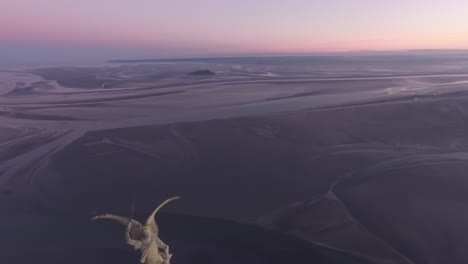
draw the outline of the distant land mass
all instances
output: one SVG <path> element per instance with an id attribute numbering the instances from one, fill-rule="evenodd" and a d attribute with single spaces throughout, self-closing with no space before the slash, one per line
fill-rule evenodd
<path id="1" fill-rule="evenodd" d="M 198 70 L 196 71 L 195 71 L 188 73 L 188 75 L 193 76 L 210 76 L 215 75 L 215 73 L 209 70 Z"/>
<path id="2" fill-rule="evenodd" d="M 163 58 L 141 59 L 117 59 L 106 61 L 109 63 L 146 63 L 182 61 L 203 61 L 246 60 L 271 58 L 280 59 L 290 59 L 307 57 L 311 59 L 326 58 L 330 58 L 341 59 L 345 56 L 362 56 L 366 55 L 373 56 L 379 56 L 412 55 L 418 55 L 422 56 L 427 55 L 468 55 L 468 49 L 412 49 L 410 50 L 360 50 L 344 52 L 318 52 L 296 53 L 285 53 L 277 54 L 279 53 L 269 54 L 251 54 L 235 56 L 198 57 L 182 58 Z"/>

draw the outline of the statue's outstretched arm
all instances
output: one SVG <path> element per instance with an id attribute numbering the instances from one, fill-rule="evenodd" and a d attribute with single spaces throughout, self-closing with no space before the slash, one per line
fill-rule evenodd
<path id="1" fill-rule="evenodd" d="M 92 220 L 103 219 L 111 219 L 127 226 L 125 234 L 126 243 L 133 246 L 136 250 L 141 248 L 141 234 L 142 224 L 135 220 L 130 220 L 129 218 L 111 214 L 106 214 L 102 215 L 99 215 L 92 218 Z"/>
<path id="2" fill-rule="evenodd" d="M 126 225 L 130 222 L 132 222 L 132 224 L 134 227 L 141 228 L 142 226 L 142 224 L 135 220 L 125 217 L 117 215 L 111 214 L 105 214 L 101 215 L 98 215 L 93 217 L 92 220 L 105 219 L 111 219 L 120 223 L 124 225 Z"/>

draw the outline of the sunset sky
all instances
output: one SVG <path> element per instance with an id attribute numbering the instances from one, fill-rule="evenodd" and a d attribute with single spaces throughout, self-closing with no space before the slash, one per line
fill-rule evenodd
<path id="1" fill-rule="evenodd" d="M 2 0 L 0 11 L 0 59 L 17 60 L 28 58 L 44 59 L 63 58 L 138 58 L 149 57 L 154 58 L 212 56 L 276 53 L 291 53 L 366 50 L 435 49 L 468 49 L 468 0 L 400 0 L 386 1 L 364 0 L 330 0 L 324 1 L 302 0 L 163 0 Z"/>

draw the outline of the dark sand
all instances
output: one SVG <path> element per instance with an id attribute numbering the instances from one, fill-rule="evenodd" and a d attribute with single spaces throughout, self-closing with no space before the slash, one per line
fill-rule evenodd
<path id="1" fill-rule="evenodd" d="M 371 217 L 370 212 L 379 202 L 373 207 L 353 203 L 348 209 L 348 204 L 361 196 L 373 194 L 360 188 L 355 196 L 352 191 L 355 179 L 380 181 L 380 164 L 396 160 L 392 167 L 413 168 L 405 165 L 406 159 L 419 166 L 445 166 L 447 174 L 454 175 L 460 171 L 457 166 L 446 166 L 445 159 L 454 153 L 463 152 L 468 142 L 464 110 L 468 103 L 466 99 L 453 99 L 449 101 L 392 104 L 284 114 L 265 117 L 232 119 L 228 120 L 111 130 L 88 133 L 65 149 L 53 159 L 57 167 L 64 172 L 65 203 L 76 210 L 84 211 L 117 210 L 132 198 L 132 190 L 138 189 L 144 193 L 136 194 L 141 208 L 149 211 L 154 202 L 144 203 L 146 193 L 153 193 L 156 200 L 176 194 L 189 198 L 177 207 L 179 211 L 197 215 L 246 221 L 257 218 L 268 227 L 284 231 L 306 239 L 377 259 L 388 259 L 405 263 L 404 257 L 419 262 L 419 248 L 401 248 L 405 243 L 394 243 L 376 231 L 388 229 L 383 218 L 376 227 L 361 221 L 360 210 L 364 210 L 364 215 Z M 406 219 L 411 215 L 398 205 L 386 205 L 386 209 Z M 401 186 L 393 186 L 384 197 L 398 197 L 404 192 Z M 298 209 L 271 215 L 278 209 L 296 203 L 301 203 Z M 339 187 L 338 198 L 327 192 L 335 184 Z M 443 187 L 450 194 L 450 183 L 446 186 L 428 183 L 435 188 Z M 401 178 L 394 183 L 404 186 L 410 183 Z M 425 200 L 430 208 L 434 199 L 440 199 L 435 196 Z M 426 165 L 425 156 L 435 160 Z M 424 187 L 430 197 L 431 189 Z M 87 195 L 83 198 L 82 191 L 87 190 Z M 265 215 L 274 220 L 265 221 Z M 365 221 L 376 221 L 365 217 Z M 393 230 L 392 236 L 399 234 Z M 363 173 L 371 168 L 371 172 Z"/>
<path id="2" fill-rule="evenodd" d="M 357 60 L 280 61 L 268 60 L 259 63 L 254 60 L 201 62 L 113 66 L 80 70 L 76 67 L 29 71 L 42 75 L 47 81 L 34 74 L 14 75 L 2 73 L 4 92 L 0 98 L 0 201 L 0 263 L 137 263 L 138 257 L 123 241 L 124 226 L 109 222 L 90 222 L 89 217 L 101 213 L 129 214 L 132 198 L 136 199 L 136 211 L 140 220 L 162 200 L 175 194 L 184 198 L 167 207 L 159 217 L 162 239 L 171 245 L 175 263 L 442 263 L 467 263 L 466 248 L 468 235 L 465 231 L 468 182 L 463 178 L 468 164 L 468 127 L 467 64 L 464 58 L 413 58 L 386 59 L 380 58 Z M 217 74 L 208 80 L 197 81 L 186 77 L 188 72 L 209 67 Z M 455 68 L 429 67 L 454 65 Z"/>
<path id="3" fill-rule="evenodd" d="M 252 226 L 242 225 L 233 222 L 200 218 L 191 216 L 161 214 L 158 218 L 158 223 L 162 229 L 160 235 L 166 242 L 170 244 L 175 254 L 171 263 L 265 263 L 305 263 L 336 264 L 345 262 L 350 264 L 371 263 L 361 258 L 352 256 L 319 246 L 311 244 L 299 239 Z M 92 221 L 88 217 L 76 215 L 71 217 L 44 215 L 28 215 L 16 214 L 15 218 L 7 215 L 1 219 L 1 231 L 4 236 L 0 237 L 2 245 L 2 261 L 12 263 L 134 263 L 138 261 L 139 256 L 129 247 L 124 244 L 124 226 L 108 220 Z"/>

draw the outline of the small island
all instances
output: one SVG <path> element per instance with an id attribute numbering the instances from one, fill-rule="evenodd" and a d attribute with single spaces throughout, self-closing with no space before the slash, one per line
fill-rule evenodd
<path id="1" fill-rule="evenodd" d="M 188 73 L 188 75 L 193 76 L 211 76 L 215 75 L 215 73 L 209 70 L 199 70 L 192 72 Z"/>

